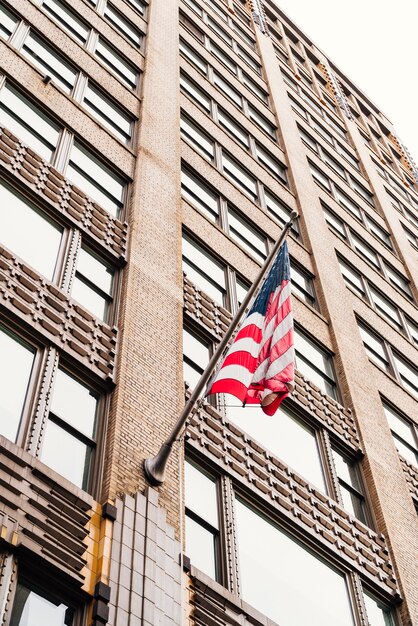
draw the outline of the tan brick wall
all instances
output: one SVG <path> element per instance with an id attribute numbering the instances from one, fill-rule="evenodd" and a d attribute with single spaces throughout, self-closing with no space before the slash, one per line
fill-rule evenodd
<path id="1" fill-rule="evenodd" d="M 118 359 L 117 387 L 112 400 L 107 443 L 107 469 L 103 492 L 103 498 L 144 489 L 145 484 L 142 467 L 143 459 L 155 454 L 178 415 L 183 404 L 182 353 L 181 333 L 182 314 L 181 228 L 180 195 L 179 89 L 178 82 L 178 4 L 176 0 L 153 0 L 150 7 L 146 68 L 143 81 L 143 101 L 138 147 L 139 153 L 129 217 L 130 231 L 128 262 L 124 275 L 119 322 L 121 332 Z M 176 454 L 172 454 L 167 481 L 161 489 L 160 502 L 168 510 L 168 522 L 178 528 L 178 471 Z"/>

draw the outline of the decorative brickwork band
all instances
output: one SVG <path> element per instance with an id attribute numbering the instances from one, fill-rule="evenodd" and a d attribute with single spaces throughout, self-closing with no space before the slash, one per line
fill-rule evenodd
<path id="1" fill-rule="evenodd" d="M 412 156 L 406 146 L 394 135 L 390 133 L 389 138 L 394 144 L 398 149 L 401 155 L 401 159 L 404 165 L 408 168 L 411 173 L 413 177 L 415 182 L 418 183 L 418 167 L 415 162 Z"/>
<path id="2" fill-rule="evenodd" d="M 327 81 L 327 87 L 330 92 L 333 96 L 335 100 L 348 119 L 352 119 L 352 116 L 347 99 L 339 81 L 335 75 L 332 71 L 330 67 L 320 62 L 319 66 L 323 74 Z"/>
<path id="3" fill-rule="evenodd" d="M 98 320 L 85 309 L 50 282 L 43 278 L 7 249 L 0 245 L 0 306 L 32 328 L 37 329 L 53 346 L 71 355 L 102 379 L 112 381 L 114 372 L 117 330 Z"/>
<path id="4" fill-rule="evenodd" d="M 249 0 L 250 9 L 252 13 L 254 23 L 255 23 L 263 34 L 269 36 L 268 30 L 268 26 L 266 17 L 263 5 L 262 0 Z"/>
<path id="5" fill-rule="evenodd" d="M 31 149 L 21 142 L 6 128 L 0 126 L 0 169 L 4 168 L 11 174 L 16 177 L 37 196 L 42 203 L 50 205 L 52 210 L 60 213 L 75 226 L 93 238 L 117 259 L 121 257 L 125 258 L 127 239 L 127 224 L 120 222 L 65 178 L 52 166 L 48 164 Z"/>
<path id="6" fill-rule="evenodd" d="M 304 479 L 271 453 L 262 448 L 249 436 L 209 407 L 200 407 L 191 417 L 186 437 L 188 445 L 203 455 L 210 458 L 246 490 L 250 489 L 272 506 L 293 526 L 297 526 L 301 532 L 323 545 L 325 549 L 333 553 L 349 567 L 383 589 L 392 596 L 398 596 L 398 589 L 384 536 L 376 533 L 347 512 L 342 507 Z"/>
<path id="7" fill-rule="evenodd" d="M 418 507 L 418 471 L 416 467 L 400 456 L 400 459 L 404 474 L 410 490 L 415 506 Z"/>

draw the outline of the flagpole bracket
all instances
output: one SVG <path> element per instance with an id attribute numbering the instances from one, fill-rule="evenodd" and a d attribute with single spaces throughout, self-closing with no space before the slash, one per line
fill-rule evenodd
<path id="1" fill-rule="evenodd" d="M 146 481 L 152 486 L 159 487 L 164 483 L 167 463 L 172 450 L 172 445 L 165 443 L 161 447 L 158 453 L 154 457 L 145 459 L 143 464 Z"/>

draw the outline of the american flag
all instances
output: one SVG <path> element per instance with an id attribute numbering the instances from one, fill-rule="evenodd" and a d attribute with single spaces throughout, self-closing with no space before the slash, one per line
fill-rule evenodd
<path id="1" fill-rule="evenodd" d="M 231 394 L 240 400 L 244 405 L 248 403 L 259 403 L 266 414 L 273 415 L 294 386 L 294 360 L 293 319 L 291 307 L 290 288 L 290 268 L 287 244 L 284 242 L 275 259 L 268 275 L 250 310 L 227 353 L 223 363 L 212 382 L 206 394 L 222 393 Z"/>

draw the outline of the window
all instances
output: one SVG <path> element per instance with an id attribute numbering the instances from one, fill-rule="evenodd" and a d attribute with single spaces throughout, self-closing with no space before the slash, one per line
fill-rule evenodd
<path id="1" fill-rule="evenodd" d="M 382 367 L 397 380 L 401 383 L 403 387 L 416 397 L 418 397 L 418 372 L 414 366 L 401 356 L 385 341 L 364 327 L 360 321 L 358 323 L 360 332 L 369 358 Z"/>
<path id="2" fill-rule="evenodd" d="M 228 206 L 228 218 L 229 234 L 244 248 L 259 261 L 263 263 L 266 258 L 267 254 L 267 237 L 257 230 L 239 213 Z"/>
<path id="3" fill-rule="evenodd" d="M 249 134 L 243 129 L 226 113 L 218 107 L 218 121 L 221 127 L 222 127 L 242 145 L 246 148 L 250 148 L 250 143 Z"/>
<path id="4" fill-rule="evenodd" d="M 111 4 L 107 3 L 104 13 L 104 15 L 114 27 L 132 43 L 135 47 L 139 48 L 141 44 L 142 38 L 141 33 L 131 24 L 132 23 L 119 13 Z"/>
<path id="5" fill-rule="evenodd" d="M 383 403 L 383 408 L 394 439 L 395 445 L 399 453 L 409 462 L 418 468 L 418 440 L 415 426 L 397 411 L 387 404 Z"/>
<path id="6" fill-rule="evenodd" d="M 336 399 L 337 395 L 336 385 L 332 363 L 332 358 L 329 354 L 310 339 L 299 329 L 295 328 L 294 338 L 295 342 L 296 364 L 297 369 L 305 376 L 314 383 L 325 393 Z"/>
<path id="7" fill-rule="evenodd" d="M 187 117 L 183 114 L 181 114 L 180 125 L 181 135 L 192 144 L 198 151 L 205 158 L 211 161 L 215 158 L 215 146 L 214 141 Z"/>
<path id="8" fill-rule="evenodd" d="M 126 144 L 130 142 L 132 133 L 132 118 L 125 114 L 116 104 L 112 102 L 98 89 L 89 81 L 84 96 L 83 105 L 92 115 L 96 119 L 119 139 Z"/>
<path id="9" fill-rule="evenodd" d="M 215 479 L 204 472 L 191 462 L 186 460 L 185 465 L 185 508 L 186 553 L 190 558 L 193 565 L 215 580 L 219 580 L 220 576 L 219 551 L 219 531 L 217 486 Z"/>
<path id="10" fill-rule="evenodd" d="M 20 194 L 4 183 L 0 181 L 0 242 L 50 280 L 53 279 L 62 237 L 63 230 L 50 221 Z M 25 228 L 20 227 L 25 223 Z"/>
<path id="11" fill-rule="evenodd" d="M 256 200 L 258 196 L 256 180 L 251 176 L 234 160 L 223 151 L 222 158 L 222 164 L 224 173 L 237 184 L 242 191 L 243 191 L 254 200 Z"/>
<path id="12" fill-rule="evenodd" d="M 416 397 L 418 397 L 418 373 L 416 369 L 410 364 L 400 356 L 394 352 L 393 357 L 395 366 L 402 385 Z"/>
<path id="13" fill-rule="evenodd" d="M 146 8 L 146 4 L 140 0 L 128 0 L 129 4 L 132 6 L 143 16 L 145 13 Z"/>
<path id="14" fill-rule="evenodd" d="M 268 190 L 264 189 L 264 196 L 267 212 L 271 214 L 280 224 L 284 224 L 289 221 L 291 211 L 283 202 L 276 197 Z M 291 230 L 298 235 L 297 227 L 294 223 Z"/>
<path id="15" fill-rule="evenodd" d="M 0 122 L 15 134 L 21 140 L 26 143 L 46 161 L 50 161 L 57 143 L 60 130 L 58 126 L 43 113 L 38 107 L 34 105 L 25 97 L 12 87 L 6 84 L 0 92 Z"/>
<path id="16" fill-rule="evenodd" d="M 138 73 L 137 70 L 99 36 L 95 49 L 95 54 L 104 64 L 110 71 L 123 81 L 126 85 L 132 89 L 136 87 Z"/>
<path id="17" fill-rule="evenodd" d="M 243 408 L 235 397 L 228 394 L 223 394 L 228 418 L 297 472 L 325 493 L 328 491 L 326 485 L 315 430 L 310 427 L 285 405 L 281 404 L 274 420 L 265 414 L 258 405 L 249 405 Z"/>
<path id="18" fill-rule="evenodd" d="M 15 16 L 4 7 L 0 6 L 0 37 L 7 40 L 11 36 L 15 29 L 19 21 Z"/>
<path id="19" fill-rule="evenodd" d="M 182 195 L 209 217 L 212 221 L 216 222 L 219 214 L 219 196 L 210 189 L 198 178 L 183 167 L 181 173 L 181 183 Z"/>
<path id="20" fill-rule="evenodd" d="M 268 102 L 268 95 L 265 90 L 260 87 L 257 82 L 253 80 L 250 76 L 243 72 L 242 77 L 243 75 L 243 82 L 245 86 L 263 102 L 267 104 Z"/>
<path id="21" fill-rule="evenodd" d="M 68 6 L 59 0 L 43 0 L 42 6 L 47 13 L 64 28 L 64 29 L 78 40 L 84 44 L 86 41 L 90 30 L 88 26 L 77 17 L 73 11 L 66 7 Z"/>
<path id="22" fill-rule="evenodd" d="M 29 583 L 19 581 L 16 589 L 12 611 L 10 626 L 36 626 L 43 624 L 50 626 L 73 626 L 74 622 L 74 609 L 63 603 L 48 591 L 48 592 L 38 589 L 34 590 L 33 582 Z"/>
<path id="23" fill-rule="evenodd" d="M 340 259 L 338 259 L 339 264 L 342 275 L 347 285 L 358 295 L 362 298 L 365 297 L 365 290 L 362 279 L 361 275 L 359 274 L 350 266 Z"/>
<path id="24" fill-rule="evenodd" d="M 81 488 L 87 490 L 91 477 L 92 456 L 95 446 L 96 424 L 98 401 L 98 394 L 79 382 L 62 369 L 58 369 L 54 386 L 50 411 L 44 434 L 41 453 L 41 460 L 54 470 Z"/>
<path id="25" fill-rule="evenodd" d="M 226 288 L 225 267 L 220 263 L 210 254 L 204 250 L 190 238 L 184 234 L 183 241 L 183 268 L 187 276 L 200 288 L 208 295 L 219 304 L 225 305 L 226 295 Z"/>
<path id="26" fill-rule="evenodd" d="M 3 390 L 0 396 L 0 434 L 12 441 L 16 442 L 34 361 L 35 350 L 13 333 L 0 325 L 0 353 L 2 357 L 0 361 L 0 378 Z"/>
<path id="27" fill-rule="evenodd" d="M 108 319 L 109 308 L 112 301 L 113 270 L 82 246 L 78 255 L 76 272 L 72 288 L 71 296 L 85 307 L 97 317 L 102 320 L 107 321 Z"/>
<path id="28" fill-rule="evenodd" d="M 195 23 L 191 20 L 181 11 L 179 13 L 179 19 L 180 23 L 184 25 L 202 44 L 205 40 L 205 34 L 197 27 Z"/>
<path id="29" fill-rule="evenodd" d="M 241 109 L 243 104 L 242 96 L 226 81 L 217 73 L 213 71 L 213 81 L 216 87 L 218 87 L 224 94 L 226 96 L 237 106 Z"/>
<path id="30" fill-rule="evenodd" d="M 325 218 L 330 230 L 339 235 L 365 260 L 394 286 L 401 291 L 404 296 L 411 300 L 412 294 L 408 279 L 389 264 L 382 255 L 381 255 L 360 237 L 329 209 L 326 205 L 322 203 L 323 210 Z"/>
<path id="31" fill-rule="evenodd" d="M 276 129 L 275 125 L 268 120 L 255 108 L 252 105 L 248 104 L 248 110 L 250 119 L 262 130 L 272 137 L 272 138 L 276 138 Z"/>
<path id="32" fill-rule="evenodd" d="M 345 577 L 307 549 L 264 516 L 257 512 L 237 496 L 235 504 L 240 574 L 243 600 L 249 603 L 279 624 L 287 626 L 299 626 L 304 623 L 316 626 L 354 626 L 354 622 Z"/>
<path id="33" fill-rule="evenodd" d="M 183 74 L 181 74 L 180 79 L 180 86 L 183 92 L 184 92 L 197 104 L 207 112 L 210 112 L 211 108 L 211 99 L 193 82 L 189 79 Z"/>
<path id="34" fill-rule="evenodd" d="M 287 186 L 287 181 L 286 170 L 285 166 L 281 163 L 266 150 L 258 144 L 256 144 L 256 154 L 259 161 L 262 164 L 275 176 L 283 183 Z"/>
<path id="35" fill-rule="evenodd" d="M 369 626 L 395 626 L 392 614 L 392 610 L 385 604 L 377 600 L 366 592 L 364 590 L 363 595 L 364 604 L 366 608 L 367 618 Z"/>
<path id="36" fill-rule="evenodd" d="M 402 330 L 403 324 L 398 309 L 395 305 L 376 289 L 371 285 L 369 287 L 370 291 L 371 299 L 375 309 L 391 324 L 395 326 L 398 330 Z"/>
<path id="37" fill-rule="evenodd" d="M 313 285 L 313 277 L 305 272 L 291 260 L 290 266 L 291 280 L 291 285 L 292 293 L 298 295 L 303 301 L 311 306 L 315 307 L 316 301 Z"/>
<path id="38" fill-rule="evenodd" d="M 26 39 L 21 50 L 22 54 L 47 76 L 50 76 L 54 82 L 64 90 L 68 94 L 72 92 L 77 74 L 76 70 L 72 68 L 62 56 L 48 45 L 41 39 L 31 32 Z"/>
<path id="39" fill-rule="evenodd" d="M 209 16 L 207 16 L 207 23 L 210 28 L 226 43 L 230 46 L 232 47 L 232 39 L 228 33 L 221 27 L 218 24 L 218 23 Z"/>
<path id="40" fill-rule="evenodd" d="M 84 192 L 89 195 L 112 215 L 117 217 L 123 204 L 124 183 L 120 177 L 113 173 L 110 169 L 95 158 L 88 150 L 83 147 L 76 141 L 73 146 L 67 171 L 68 178 L 78 186 Z"/>
<path id="41" fill-rule="evenodd" d="M 200 377 L 209 361 L 210 352 L 209 351 L 209 343 L 201 338 L 197 335 L 185 328 L 183 330 L 183 374 L 185 382 L 189 384 L 193 388 L 195 387 Z"/>
<path id="42" fill-rule="evenodd" d="M 227 67 L 230 71 L 236 75 L 238 70 L 237 68 L 237 64 L 215 44 L 210 40 L 210 49 L 213 55 Z"/>
<path id="43" fill-rule="evenodd" d="M 390 371 L 390 363 L 385 348 L 383 340 L 382 340 L 372 333 L 365 327 L 359 324 L 359 329 L 368 357 L 378 365 L 388 372 Z"/>
<path id="44" fill-rule="evenodd" d="M 206 75 L 207 71 L 208 65 L 202 58 L 202 57 L 195 52 L 184 40 L 180 38 L 180 52 L 193 64 L 195 68 L 199 70 Z"/>
<path id="45" fill-rule="evenodd" d="M 333 448 L 332 452 L 334 464 L 338 480 L 338 486 L 344 509 L 350 513 L 365 524 L 368 524 L 366 512 L 365 498 L 362 492 L 362 486 L 358 471 L 358 468 L 356 463 L 345 458 L 340 452 Z"/>

